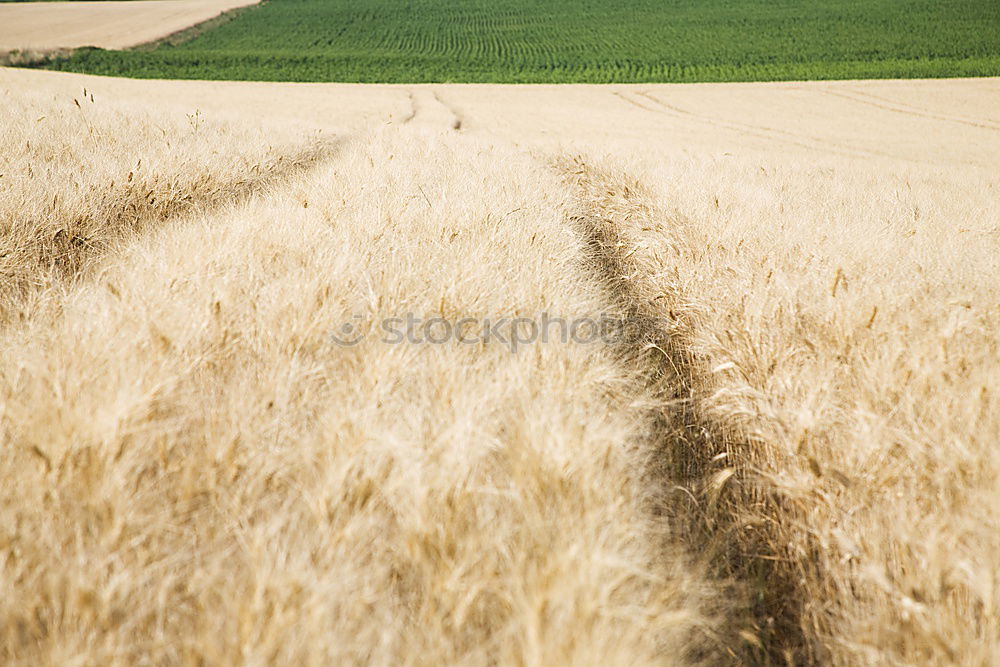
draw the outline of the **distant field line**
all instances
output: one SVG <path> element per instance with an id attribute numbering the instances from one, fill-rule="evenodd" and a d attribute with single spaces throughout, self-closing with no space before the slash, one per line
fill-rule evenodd
<path id="1" fill-rule="evenodd" d="M 849 92 L 845 91 L 821 90 L 824 94 L 836 96 L 862 104 L 889 111 L 931 119 L 957 123 L 984 129 L 1000 130 L 1000 124 L 996 124 L 990 121 L 975 121 L 956 116 L 951 116 L 920 109 L 884 98 L 859 91 Z"/>
<path id="2" fill-rule="evenodd" d="M 666 114 L 676 118 L 690 121 L 707 126 L 721 128 L 741 134 L 746 134 L 769 141 L 779 141 L 810 150 L 817 150 L 852 158 L 877 157 L 887 157 L 898 160 L 898 156 L 872 149 L 850 147 L 818 137 L 803 135 L 770 127 L 732 121 L 713 119 L 693 113 L 663 101 L 650 92 L 640 91 L 632 93 L 654 104 L 659 108 L 651 108 L 625 96 L 620 92 L 614 90 L 613 94 L 633 105 L 649 112 Z"/>

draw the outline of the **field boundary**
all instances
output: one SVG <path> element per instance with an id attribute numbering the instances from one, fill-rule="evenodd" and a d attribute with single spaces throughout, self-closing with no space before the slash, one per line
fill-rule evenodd
<path id="1" fill-rule="evenodd" d="M 230 22 L 243 13 L 260 7 L 268 2 L 268 0 L 260 0 L 259 2 L 223 11 L 215 17 L 197 23 L 160 38 L 132 46 L 124 51 L 150 51 L 164 45 L 175 46 L 196 38 L 208 31 Z"/>
<path id="2" fill-rule="evenodd" d="M 24 49 L 0 50 L 0 67 L 42 68 L 56 61 L 71 58 L 79 48 L 59 48 L 57 49 Z"/>

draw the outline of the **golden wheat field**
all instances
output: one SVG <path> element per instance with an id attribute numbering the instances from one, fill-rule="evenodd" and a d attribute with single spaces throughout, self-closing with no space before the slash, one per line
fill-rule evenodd
<path id="1" fill-rule="evenodd" d="M 87 46 L 115 49 L 125 48 L 153 41 L 215 17 L 226 11 L 255 3 L 260 0 L 145 0 L 138 2 L 131 0 L 85 0 L 70 2 L 54 2 L 6 3 L 0 4 L 0 51 L 42 51 Z"/>
<path id="2" fill-rule="evenodd" d="M 998 80 L 624 86 L 387 86 L 139 81 L 0 68 L 0 662 L 16 665 L 248 664 L 509 665 L 769 664 L 994 665 L 1000 652 L 1000 109 Z"/>

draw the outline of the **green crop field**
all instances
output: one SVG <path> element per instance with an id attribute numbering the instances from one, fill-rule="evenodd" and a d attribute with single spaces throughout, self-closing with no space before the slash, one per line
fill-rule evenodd
<path id="1" fill-rule="evenodd" d="M 124 52 L 87 49 L 46 65 L 55 69 L 135 77 L 299 81 L 393 82 L 645 82 L 980 76 L 1000 74 L 1000 0 L 547 0 L 269 0 L 183 42 Z"/>

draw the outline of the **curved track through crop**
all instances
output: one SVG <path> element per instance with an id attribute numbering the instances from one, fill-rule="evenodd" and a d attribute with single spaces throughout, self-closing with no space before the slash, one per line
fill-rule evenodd
<path id="1" fill-rule="evenodd" d="M 966 84 L 927 83 L 929 92 L 873 109 L 855 98 L 903 93 L 820 86 L 801 117 L 822 119 L 831 96 L 879 127 L 869 136 L 845 136 L 835 125 L 779 124 L 772 110 L 806 95 L 801 86 L 736 89 L 745 105 L 727 116 L 716 88 L 571 88 L 558 91 L 441 86 L 188 89 L 199 106 L 174 101 L 155 114 L 135 103 L 153 83 L 96 81 L 82 78 L 19 73 L 6 78 L 9 120 L 0 172 L 0 268 L 20 287 L 0 293 L 0 548 L 0 657 L 14 664 L 54 663 L 70 653 L 97 662 L 315 662 L 516 664 L 813 663 L 984 661 L 998 649 L 997 526 L 997 330 L 997 190 L 988 113 L 948 114 L 934 101 L 946 93 L 986 95 Z M 387 322 L 410 315 L 437 322 L 538 321 L 540 314 L 614 322 L 627 336 L 593 341 L 442 343 L 382 340 Z M 954 146 L 919 165 L 893 123 L 945 128 Z M 273 105 L 274 117 L 223 111 L 225 99 Z M 22 74 L 44 93 L 17 89 Z"/>

